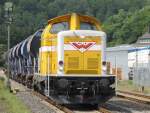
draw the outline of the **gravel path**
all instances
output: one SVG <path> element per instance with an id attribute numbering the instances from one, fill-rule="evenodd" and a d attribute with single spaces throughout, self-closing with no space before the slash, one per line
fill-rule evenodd
<path id="1" fill-rule="evenodd" d="M 55 107 L 56 106 L 51 105 L 45 101 L 36 96 L 31 93 L 31 91 L 24 86 L 12 80 L 10 80 L 11 85 L 14 89 L 15 88 L 19 89 L 19 92 L 17 92 L 16 96 L 28 107 L 31 112 L 32 113 L 64 113 Z M 4 72 L 2 72 L 4 71 L 0 69 L 0 77 L 5 79 L 6 81 L 6 76 Z M 5 108 L 1 106 L 4 106 L 0 104 L 1 105 L 0 110 L 0 112 L 5 110 L 2 109 Z"/>
<path id="2" fill-rule="evenodd" d="M 19 89 L 19 93 L 18 91 L 16 95 L 23 103 L 24 101 L 24 104 L 28 107 L 31 112 L 32 113 L 65 113 L 59 110 L 59 109 L 52 105 L 47 102 L 39 97 L 33 94 L 31 89 L 29 89 L 24 86 L 23 85 L 16 82 L 12 80 L 10 81 L 11 83 L 11 87 L 12 85 L 13 89 L 15 88 Z"/>
<path id="3" fill-rule="evenodd" d="M 23 101 L 28 108 L 29 108 L 32 113 L 64 113 L 55 107 L 56 106 L 51 105 L 45 101 L 34 95 L 29 91 L 25 91 L 23 92 L 18 92 L 16 95 L 19 99 Z"/>

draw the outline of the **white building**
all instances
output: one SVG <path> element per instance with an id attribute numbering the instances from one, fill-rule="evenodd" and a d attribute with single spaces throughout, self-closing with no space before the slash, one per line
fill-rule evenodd
<path id="1" fill-rule="evenodd" d="M 136 67 L 136 65 L 144 64 L 148 64 L 150 59 L 149 60 L 150 50 L 150 46 L 145 46 L 147 47 L 136 47 L 132 49 L 131 48 L 128 52 L 128 67 L 132 68 L 135 67 Z"/>
<path id="2" fill-rule="evenodd" d="M 112 47 L 108 47 L 106 50 L 106 56 L 107 62 L 110 62 L 111 66 L 111 71 L 116 68 L 117 69 L 121 69 L 121 77 L 123 80 L 127 80 L 129 78 L 128 75 L 129 71 L 128 62 L 128 51 L 132 49 L 133 49 L 132 45 L 120 45 L 118 46 Z"/>
<path id="3" fill-rule="evenodd" d="M 150 33 L 148 32 L 146 32 L 146 33 L 142 35 L 142 36 L 138 38 L 137 42 L 134 44 L 134 48 L 129 50 L 128 60 L 129 62 L 128 61 L 128 66 L 131 67 L 131 68 L 136 66 L 137 65 L 144 64 L 148 64 L 150 59 L 149 60 L 150 52 Z"/>
<path id="4" fill-rule="evenodd" d="M 129 74 L 133 68 L 134 67 L 138 66 L 137 65 L 141 66 L 142 65 L 148 64 L 149 63 L 150 65 L 150 33 L 146 32 L 148 33 L 146 33 L 140 37 L 138 39 L 136 43 L 132 45 L 121 45 L 113 47 L 108 47 L 106 50 L 107 57 L 107 61 L 111 63 L 111 69 L 117 68 L 121 69 L 122 73 L 121 72 L 122 78 L 123 79 L 128 79 L 129 77 L 128 73 Z"/>

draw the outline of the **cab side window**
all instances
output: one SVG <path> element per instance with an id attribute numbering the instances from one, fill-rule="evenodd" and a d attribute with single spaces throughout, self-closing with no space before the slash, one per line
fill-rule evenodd
<path id="1" fill-rule="evenodd" d="M 96 26 L 94 24 L 86 22 L 81 22 L 80 25 L 80 29 L 83 30 L 97 30 Z"/>
<path id="2" fill-rule="evenodd" d="M 69 26 L 68 22 L 59 22 L 61 23 L 56 23 L 52 24 L 52 26 L 50 32 L 54 34 L 55 34 L 61 31 L 69 30 Z"/>

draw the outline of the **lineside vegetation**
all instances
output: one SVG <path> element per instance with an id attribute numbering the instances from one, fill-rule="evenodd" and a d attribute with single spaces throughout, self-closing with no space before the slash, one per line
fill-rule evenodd
<path id="1" fill-rule="evenodd" d="M 10 92 L 8 88 L 4 85 L 4 79 L 2 78 L 0 78 L 0 113 L 30 113 L 30 112 L 26 106 L 14 95 L 11 93 Z"/>

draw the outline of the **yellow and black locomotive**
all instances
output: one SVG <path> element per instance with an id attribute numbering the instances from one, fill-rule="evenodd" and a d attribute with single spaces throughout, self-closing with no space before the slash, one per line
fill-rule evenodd
<path id="1" fill-rule="evenodd" d="M 59 103 L 64 104 L 98 104 L 106 102 L 110 98 L 115 94 L 115 76 L 111 75 L 107 75 L 106 70 L 106 55 L 105 51 L 106 45 L 106 34 L 102 31 L 98 21 L 92 17 L 74 13 L 61 16 L 49 20 L 47 26 L 43 29 L 38 31 L 29 37 L 25 40 L 13 47 L 9 52 L 9 58 L 11 73 L 11 77 L 16 80 L 44 94 Z"/>

